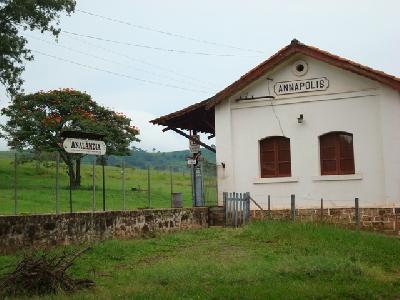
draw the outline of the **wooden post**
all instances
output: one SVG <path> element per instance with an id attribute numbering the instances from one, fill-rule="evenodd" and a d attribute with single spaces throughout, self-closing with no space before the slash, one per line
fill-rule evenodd
<path id="1" fill-rule="evenodd" d="M 124 211 L 126 210 L 126 206 L 125 191 L 125 161 L 123 157 L 122 159 L 121 165 L 122 171 L 121 169 L 122 181 L 121 187 L 122 191 L 123 205 L 123 209 Z"/>
<path id="2" fill-rule="evenodd" d="M 359 198 L 355 198 L 355 217 L 356 229 L 359 230 L 360 228 L 360 215 L 359 202 Z"/>
<path id="3" fill-rule="evenodd" d="M 16 215 L 18 210 L 18 206 L 17 191 L 17 163 L 18 165 L 17 158 L 17 151 L 15 151 L 14 156 L 14 214 Z"/>
<path id="4" fill-rule="evenodd" d="M 295 219 L 295 212 L 296 214 L 295 207 L 295 196 L 293 193 L 291 196 L 291 219 L 294 223 Z"/>
<path id="5" fill-rule="evenodd" d="M 73 179 L 72 181 L 72 177 L 70 174 L 69 178 L 70 176 L 69 187 L 69 203 L 70 213 L 74 212 L 73 211 L 72 202 L 72 185 Z"/>
<path id="6" fill-rule="evenodd" d="M 170 167 L 170 185 L 171 201 L 171 209 L 173 206 L 173 180 L 172 167 Z"/>
<path id="7" fill-rule="evenodd" d="M 57 150 L 56 165 L 56 199 L 56 214 L 59 214 L 60 210 L 59 203 L 59 172 L 60 158 L 60 154 Z"/>
<path id="8" fill-rule="evenodd" d="M 237 227 L 238 225 L 238 204 L 239 194 L 237 193 L 235 193 L 235 197 L 234 208 L 235 215 L 234 220 L 234 226 Z"/>
<path id="9" fill-rule="evenodd" d="M 105 186 L 105 158 L 103 154 L 102 159 L 102 175 L 103 179 L 102 177 L 103 193 L 103 211 L 107 210 L 106 209 L 106 203 Z"/>
<path id="10" fill-rule="evenodd" d="M 271 218 L 271 206 L 270 199 L 270 195 L 268 195 L 268 214 L 270 220 Z"/>
<path id="11" fill-rule="evenodd" d="M 96 159 L 95 156 L 93 160 L 92 173 L 92 187 L 93 191 L 92 200 L 92 211 L 94 212 L 96 209 L 96 174 L 95 170 L 96 164 Z"/>
<path id="12" fill-rule="evenodd" d="M 320 217 L 322 223 L 323 220 L 323 198 L 321 198 L 321 206 Z"/>
<path id="13" fill-rule="evenodd" d="M 246 195 L 246 222 L 249 223 L 250 217 L 250 192 L 247 192 Z"/>
<path id="14" fill-rule="evenodd" d="M 227 192 L 223 192 L 223 200 L 224 214 L 223 218 L 224 224 L 224 226 L 226 226 L 227 216 L 227 198 L 228 194 Z"/>
<path id="15" fill-rule="evenodd" d="M 151 189 L 150 182 L 150 167 L 148 167 L 148 191 L 147 190 L 148 194 L 147 192 L 148 200 L 148 208 L 151 208 L 151 196 L 150 187 Z"/>

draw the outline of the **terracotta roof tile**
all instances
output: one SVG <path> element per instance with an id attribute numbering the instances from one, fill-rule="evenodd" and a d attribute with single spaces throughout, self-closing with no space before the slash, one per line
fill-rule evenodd
<path id="1" fill-rule="evenodd" d="M 165 125 L 167 121 L 177 117 L 181 117 L 199 108 L 209 109 L 248 86 L 249 84 L 258 79 L 270 70 L 281 63 L 288 58 L 299 53 L 327 63 L 343 69 L 379 82 L 392 88 L 400 91 L 400 78 L 396 77 L 349 60 L 312 46 L 305 45 L 294 39 L 290 44 L 280 50 L 269 58 L 246 73 L 237 80 L 213 96 L 203 101 L 190 106 L 178 111 L 158 118 L 151 121 L 154 124 Z"/>

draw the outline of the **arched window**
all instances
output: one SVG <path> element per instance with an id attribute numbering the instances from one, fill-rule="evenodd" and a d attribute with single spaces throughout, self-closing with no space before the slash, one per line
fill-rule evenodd
<path id="1" fill-rule="evenodd" d="M 353 143 L 353 135 L 349 133 L 343 132 L 331 132 L 320 136 L 320 153 L 321 175 L 333 175 L 354 174 L 355 172 L 354 160 Z"/>
<path id="2" fill-rule="evenodd" d="M 285 137 L 277 136 L 266 138 L 260 141 L 260 153 L 261 177 L 265 178 L 274 177 L 287 177 L 291 176 L 291 166 L 290 143 L 290 139 Z"/>

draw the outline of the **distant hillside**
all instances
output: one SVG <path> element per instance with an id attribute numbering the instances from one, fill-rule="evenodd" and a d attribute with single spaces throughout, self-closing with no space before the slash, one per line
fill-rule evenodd
<path id="1" fill-rule="evenodd" d="M 126 166 L 144 169 L 150 168 L 158 170 L 167 170 L 171 167 L 176 171 L 186 168 L 186 158 L 191 156 L 191 153 L 187 150 L 167 152 L 148 152 L 139 148 L 133 148 L 130 156 L 116 156 L 112 155 L 108 157 L 107 164 L 111 166 L 121 166 L 121 160 L 124 159 Z M 214 153 L 204 148 L 201 149 L 202 156 L 206 161 L 215 164 L 216 158 Z M 26 151 L 18 154 L 19 159 L 26 161 L 33 159 L 33 154 Z M 39 159 L 44 162 L 56 159 L 54 155 L 42 154 Z M 14 156 L 14 152 L 10 151 L 0 151 L 0 156 L 12 159 Z M 91 162 L 93 158 L 90 156 L 85 156 L 82 161 L 83 163 L 87 163 Z"/>
<path id="2" fill-rule="evenodd" d="M 177 170 L 186 167 L 186 158 L 192 155 L 189 150 L 176 151 L 168 152 L 148 152 L 138 148 L 134 148 L 130 156 L 118 157 L 120 156 L 110 156 L 108 159 L 108 165 L 120 165 L 122 157 L 126 165 L 144 169 L 149 167 L 154 169 L 161 170 L 166 170 L 171 167 Z M 202 157 L 207 161 L 211 163 L 215 163 L 216 159 L 214 153 L 202 147 L 201 151 Z"/>

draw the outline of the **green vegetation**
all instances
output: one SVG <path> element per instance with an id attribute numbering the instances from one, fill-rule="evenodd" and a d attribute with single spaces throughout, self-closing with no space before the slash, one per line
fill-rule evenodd
<path id="1" fill-rule="evenodd" d="M 55 161 L 43 161 L 38 168 L 34 161 L 18 164 L 17 179 L 18 213 L 40 213 L 55 212 Z M 125 172 L 126 209 L 144 208 L 148 206 L 147 183 L 147 171 L 130 167 L 126 167 Z M 0 214 L 12 214 L 14 210 L 14 177 L 13 154 L 9 152 L 1 152 L 0 157 Z M 158 208 L 170 207 L 171 196 L 170 175 L 169 171 L 161 171 L 151 170 L 151 207 Z M 121 171 L 120 167 L 106 166 L 106 210 L 121 210 L 123 206 Z M 88 164 L 83 164 L 81 172 L 82 180 L 82 187 L 72 191 L 73 203 L 73 211 L 92 211 L 92 166 Z M 191 206 L 191 183 L 190 170 L 186 168 L 172 173 L 173 185 L 173 192 L 179 192 L 183 194 L 184 206 Z M 64 212 L 69 211 L 69 191 L 68 186 L 69 182 L 66 165 L 62 164 L 60 170 L 60 209 Z M 101 166 L 96 166 L 96 210 L 102 210 L 102 179 Z M 210 177 L 206 180 L 215 186 L 208 185 L 206 192 L 206 198 L 211 202 L 215 201 L 216 195 L 215 178 Z"/>
<path id="2" fill-rule="evenodd" d="M 28 42 L 26 38 L 20 33 L 27 30 L 38 30 L 43 33 L 46 31 L 57 37 L 61 30 L 58 26 L 61 13 L 65 11 L 69 16 L 75 9 L 76 1 L 72 0 L 34 0 L 30 1 L 20 0 L 2 0 L 0 3 L 0 61 L 0 83 L 5 86 L 8 93 L 14 95 L 19 92 L 23 81 L 21 77 L 22 73 L 25 69 L 26 62 L 33 60 L 33 56 L 30 51 L 26 46 Z"/>
<path id="3" fill-rule="evenodd" d="M 58 295 L 52 299 L 114 299 L 119 298 L 128 299 L 400 299 L 400 239 L 366 232 L 356 232 L 325 225 L 287 223 L 283 222 L 255 222 L 243 228 L 236 229 L 212 228 L 157 236 L 156 238 L 124 241 L 112 240 L 99 243 L 77 260 L 76 265 L 70 270 L 73 276 L 93 279 L 97 286 L 92 290 L 82 291 L 73 295 Z M 2 256 L 0 260 L 0 270 L 5 266 L 16 262 L 17 256 Z M 54 251 L 61 251 L 60 247 Z M 7 268 L 0 272 L 5 273 Z"/>
<path id="4" fill-rule="evenodd" d="M 139 148 L 134 147 L 131 152 L 131 156 L 109 156 L 107 162 L 110 165 L 120 165 L 122 158 L 127 165 L 139 168 L 146 169 L 149 167 L 158 170 L 169 170 L 171 166 L 173 170 L 177 172 L 183 169 L 187 169 L 186 160 L 187 157 L 191 157 L 192 155 L 189 150 L 176 151 L 168 152 L 160 152 L 155 150 L 154 152 L 148 152 L 143 150 Z M 212 164 L 216 164 L 215 163 L 216 158 L 214 153 L 202 147 L 201 154 L 203 159 Z"/>
<path id="5" fill-rule="evenodd" d="M 73 154 L 66 151 L 63 146 L 65 139 L 64 133 L 69 135 L 73 130 L 73 136 L 87 138 L 89 136 L 81 136 L 82 133 L 91 133 L 92 139 L 94 134 L 100 135 L 107 148 L 107 154 L 122 155 L 130 154 L 130 144 L 134 141 L 139 141 L 137 137 L 139 133 L 138 129 L 131 125 L 131 120 L 121 113 L 117 113 L 98 104 L 86 93 L 67 88 L 45 92 L 41 91 L 26 95 L 20 94 L 12 98 L 9 105 L 1 109 L 1 115 L 6 116 L 8 120 L 5 125 L 0 124 L 1 136 L 5 138 L 12 149 L 25 150 L 30 149 L 37 157 L 46 152 L 53 154 L 59 153 L 61 159 L 67 166 L 72 186 L 81 187 L 81 174 L 80 169 L 82 154 Z"/>

